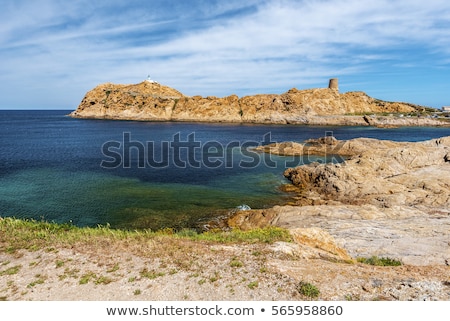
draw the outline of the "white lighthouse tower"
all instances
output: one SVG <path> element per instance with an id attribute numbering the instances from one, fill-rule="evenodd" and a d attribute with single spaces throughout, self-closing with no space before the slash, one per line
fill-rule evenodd
<path id="1" fill-rule="evenodd" d="M 149 74 L 146 80 L 147 82 L 152 83 L 157 83 L 157 82 L 151 79 Z"/>

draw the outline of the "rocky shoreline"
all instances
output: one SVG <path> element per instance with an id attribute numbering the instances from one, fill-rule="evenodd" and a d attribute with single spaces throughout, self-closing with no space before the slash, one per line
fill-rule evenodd
<path id="1" fill-rule="evenodd" d="M 346 141 L 339 141 L 330 136 L 300 144 L 291 142 L 262 147 L 261 151 L 288 155 L 333 153 L 347 158 L 345 162 L 337 164 L 313 164 L 287 169 L 284 175 L 292 181 L 291 190 L 297 192 L 292 204 L 265 209 L 241 210 L 226 219 L 227 226 L 248 230 L 260 227 L 276 226 L 288 229 L 294 242 L 280 241 L 271 243 L 233 242 L 225 244 L 167 237 L 147 238 L 143 236 L 138 239 L 115 237 L 98 237 L 65 245 L 53 243 L 40 249 L 20 249 L 12 252 L 11 239 L 0 236 L 0 300 L 219 300 L 303 301 L 312 299 L 299 291 L 299 284 L 310 283 L 320 291 L 315 300 L 335 301 L 352 300 L 450 300 L 450 137 L 415 143 L 403 143 L 362 138 Z M 357 262 L 358 258 L 375 257 L 401 261 L 402 266 L 376 266 Z"/>
<path id="2" fill-rule="evenodd" d="M 450 265 L 450 162 L 450 136 L 422 142 L 398 142 L 361 138 L 344 141 L 339 141 L 332 137 L 324 137 L 301 144 L 293 142 L 279 143 L 259 147 L 259 151 L 285 155 L 299 155 L 316 154 L 340 155 L 349 158 L 343 162 L 336 164 L 329 163 L 325 164 L 314 163 L 286 169 L 284 175 L 292 184 L 292 190 L 296 190 L 296 197 L 291 205 L 277 206 L 272 209 L 240 211 L 226 221 L 229 226 L 245 229 L 272 225 L 288 228 L 296 233 L 316 229 L 332 236 L 336 243 L 329 243 L 344 250 L 350 257 L 371 256 L 391 257 L 411 265 Z M 348 256 L 337 255 L 337 259 L 348 259 Z M 331 254 L 336 255 L 336 250 L 328 250 Z"/>
<path id="3" fill-rule="evenodd" d="M 357 255 L 381 255 L 392 256 L 413 264 L 445 264 L 450 260 L 449 239 L 446 232 L 450 220 L 449 199 L 450 163 L 449 144 L 450 138 L 417 143 L 404 143 L 363 138 L 346 141 L 339 141 L 330 136 L 300 144 L 295 142 L 278 143 L 257 148 L 261 152 L 283 155 L 336 155 L 347 161 L 337 164 L 313 164 L 287 169 L 284 174 L 292 183 L 287 189 L 296 193 L 291 205 L 262 210 L 239 211 L 230 218 L 224 218 L 225 225 L 244 228 L 278 225 L 293 230 L 299 228 L 318 228 L 336 238 L 336 245 L 347 251 L 351 258 Z M 70 116 L 76 118 L 151 121 L 175 121 L 325 125 L 390 127 L 405 126 L 450 126 L 450 122 L 429 117 L 428 108 L 408 103 L 388 102 L 370 97 L 362 92 L 339 93 L 336 81 L 327 88 L 299 90 L 294 88 L 282 94 L 263 94 L 239 98 L 236 94 L 222 98 L 215 97 L 187 96 L 177 90 L 152 81 L 145 81 L 135 85 L 102 84 L 87 93 L 78 107 Z M 422 245 L 411 246 L 409 251 L 404 249 L 406 242 Z M 363 234 L 370 230 L 373 236 L 369 241 Z M 408 232 L 402 231 L 402 226 L 408 226 Z M 386 238 L 387 231 L 392 234 L 392 238 Z M 393 247 L 386 244 L 398 244 Z"/>
<path id="4" fill-rule="evenodd" d="M 179 252 L 189 257 L 172 261 L 167 258 L 167 242 L 139 244 L 115 241 L 99 250 L 98 246 L 62 248 L 52 252 L 42 250 L 38 253 L 23 251 L 20 255 L 0 254 L 3 266 L 23 266 L 19 273 L 0 279 L 5 299 L 50 300 L 96 300 L 100 299 L 127 300 L 139 299 L 152 300 L 304 300 L 297 290 L 299 282 L 308 282 L 320 288 L 319 300 L 450 300 L 450 136 L 418 143 L 384 141 L 365 138 L 341 141 L 331 137 L 310 140 L 303 143 L 291 142 L 277 143 L 256 148 L 260 152 L 281 155 L 334 155 L 341 158 L 339 163 L 311 164 L 285 169 L 284 176 L 292 183 L 285 188 L 294 195 L 288 204 L 266 209 L 237 210 L 216 224 L 221 227 L 245 230 L 275 226 L 288 229 L 294 242 L 277 242 L 273 244 L 243 244 L 223 245 L 172 240 Z M 336 87 L 302 90 L 292 89 L 281 95 L 258 95 L 239 98 L 235 95 L 223 98 L 194 96 L 189 97 L 169 87 L 152 82 L 143 82 L 136 85 L 103 84 L 90 91 L 70 116 L 75 118 L 150 121 L 180 121 L 393 127 L 402 126 L 450 126 L 449 122 L 417 115 L 426 108 L 412 104 L 387 102 L 372 98 L 361 92 L 339 93 Z M 356 259 L 370 257 L 389 258 L 401 262 L 402 266 L 389 267 L 361 264 Z M 108 284 L 79 285 L 78 277 L 93 274 L 97 276 L 112 273 Z M 65 262 L 65 271 L 77 271 L 76 275 L 65 278 L 48 275 L 48 271 L 57 270 L 56 262 Z M 46 278 L 43 286 L 20 292 L 22 288 L 29 288 L 37 274 L 35 267 Z M 161 271 L 157 279 L 146 279 L 142 271 Z M 184 263 L 195 261 L 195 265 L 186 268 Z M 161 257 L 155 257 L 155 249 L 160 249 Z M 71 291 L 62 292 L 58 290 L 63 286 Z M 135 275 L 130 283 L 130 274 Z"/>

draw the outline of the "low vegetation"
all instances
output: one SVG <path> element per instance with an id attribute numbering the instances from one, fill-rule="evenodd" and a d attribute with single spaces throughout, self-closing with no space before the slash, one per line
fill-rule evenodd
<path id="1" fill-rule="evenodd" d="M 319 297 L 320 293 L 319 289 L 314 285 L 310 283 L 302 281 L 297 285 L 297 291 L 302 295 L 306 297 L 311 299 L 315 299 Z"/>
<path id="2" fill-rule="evenodd" d="M 401 261 L 394 259 L 383 257 L 371 256 L 373 257 L 367 258 L 361 257 L 357 259 L 358 262 L 371 265 L 378 266 L 398 266 L 402 265 Z"/>
<path id="3" fill-rule="evenodd" d="M 13 275 L 18 273 L 21 267 L 20 265 L 12 267 L 11 267 L 4 270 L 0 270 L 0 276 L 9 275 Z"/>
<path id="4" fill-rule="evenodd" d="M 131 230 L 114 229 L 109 226 L 99 226 L 94 228 L 88 227 L 77 227 L 71 224 L 59 224 L 42 221 L 17 219 L 13 218 L 0 218 L 0 248 L 9 253 L 13 253 L 20 249 L 35 250 L 53 248 L 59 246 L 66 246 L 80 243 L 93 245 L 97 244 L 101 245 L 106 242 L 110 242 L 114 240 L 120 240 L 126 243 L 135 241 L 139 242 L 160 241 L 161 239 L 180 240 L 223 243 L 272 243 L 278 241 L 282 241 L 291 242 L 291 237 L 288 231 L 282 228 L 272 227 L 247 231 L 235 230 L 228 231 L 216 230 L 200 233 L 194 230 L 188 229 L 177 231 L 173 229 L 164 229 L 159 231 L 143 230 Z"/>

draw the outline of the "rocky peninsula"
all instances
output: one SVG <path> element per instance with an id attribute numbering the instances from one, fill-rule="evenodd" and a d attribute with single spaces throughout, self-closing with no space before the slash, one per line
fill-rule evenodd
<path id="1" fill-rule="evenodd" d="M 252 123 L 294 124 L 315 125 L 345 125 L 389 127 L 394 126 L 446 126 L 450 124 L 441 120 L 417 116 L 428 108 L 414 104 L 398 102 L 389 102 L 373 98 L 362 92 L 354 92 L 340 93 L 337 84 L 337 79 L 331 79 L 327 88 L 317 88 L 300 90 L 293 88 L 282 94 L 260 94 L 238 98 L 237 94 L 222 98 L 211 96 L 206 97 L 198 96 L 186 96 L 177 90 L 150 80 L 144 81 L 138 84 L 128 85 L 107 83 L 99 85 L 87 93 L 76 110 L 70 113 L 70 117 L 81 118 L 152 121 L 174 121 Z M 392 114 L 403 116 L 413 114 L 415 117 L 397 117 Z"/>
<path id="2" fill-rule="evenodd" d="M 240 211 L 227 221 L 230 226 L 244 228 L 272 225 L 288 228 L 308 239 L 324 249 L 330 254 L 346 259 L 336 248 L 345 249 L 351 257 L 370 256 L 393 257 L 400 260 L 405 264 L 426 266 L 431 265 L 450 266 L 450 136 L 421 142 L 397 142 L 363 138 L 341 141 L 331 137 L 310 140 L 303 143 L 290 142 L 280 143 L 259 147 L 259 151 L 283 155 L 339 155 L 346 158 L 345 162 L 335 163 L 314 163 L 286 169 L 284 175 L 292 184 L 291 189 L 295 194 L 292 204 L 264 210 Z M 336 243 L 323 241 L 322 233 L 332 236 Z"/>

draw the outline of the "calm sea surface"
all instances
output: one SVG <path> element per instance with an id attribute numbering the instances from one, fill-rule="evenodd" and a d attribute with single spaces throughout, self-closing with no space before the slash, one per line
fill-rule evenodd
<path id="1" fill-rule="evenodd" d="M 87 120 L 72 119 L 66 116 L 70 111 L 0 111 L 0 216 L 41 219 L 60 223 L 69 222 L 79 226 L 92 226 L 109 224 L 113 227 L 128 228 L 152 228 L 196 226 L 199 222 L 218 215 L 244 204 L 254 208 L 268 207 L 283 202 L 288 196 L 280 191 L 280 186 L 287 183 L 282 174 L 286 167 L 314 161 L 332 161 L 318 157 L 309 159 L 261 155 L 253 152 L 248 147 L 269 142 L 296 141 L 320 137 L 331 131 L 337 139 L 349 139 L 359 137 L 367 137 L 400 141 L 418 141 L 450 135 L 450 128 L 412 128 L 382 129 L 362 127 L 323 127 L 301 126 L 181 123 Z"/>

